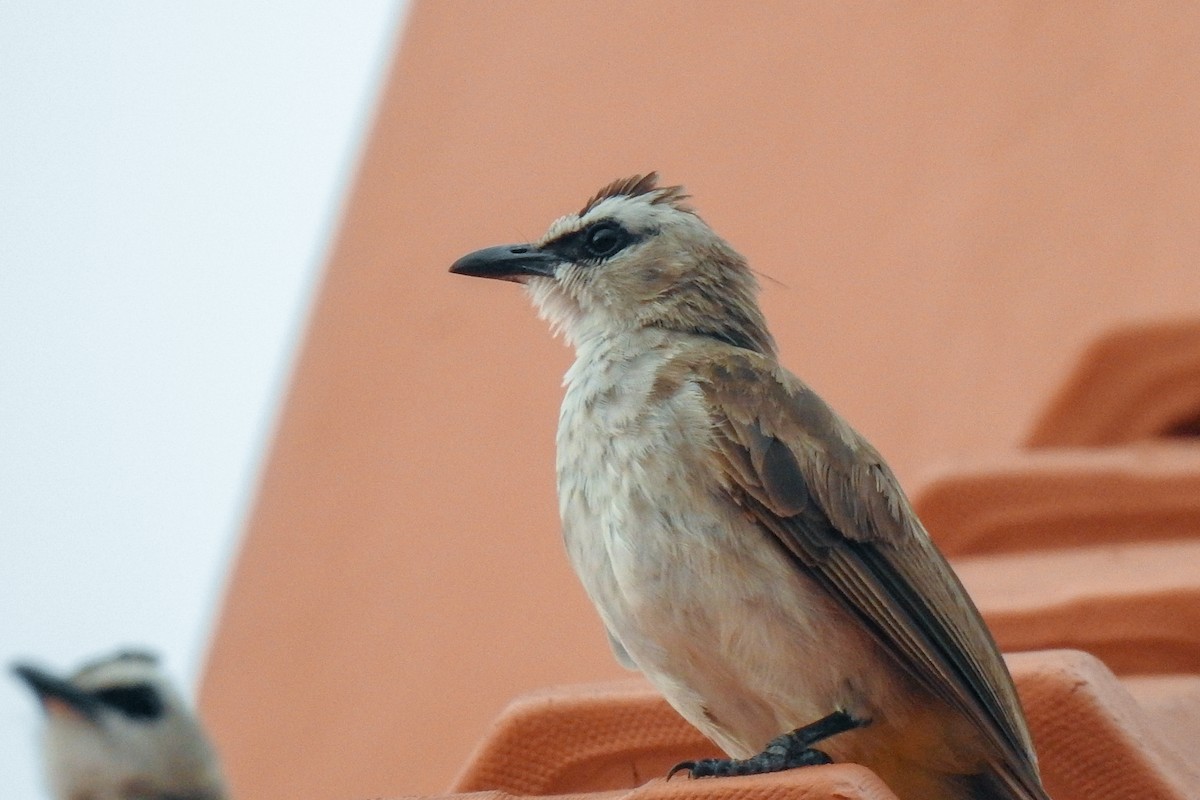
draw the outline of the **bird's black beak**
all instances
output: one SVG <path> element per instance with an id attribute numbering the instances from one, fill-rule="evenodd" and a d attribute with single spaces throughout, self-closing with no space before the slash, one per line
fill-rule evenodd
<path id="1" fill-rule="evenodd" d="M 520 282 L 530 277 L 552 277 L 556 266 L 563 261 L 560 257 L 530 244 L 517 244 L 485 248 L 466 255 L 456 261 L 450 268 L 450 273 Z"/>
<path id="2" fill-rule="evenodd" d="M 93 720 L 100 704 L 98 700 L 90 694 L 80 689 L 73 684 L 36 667 L 24 664 L 15 664 L 12 669 L 15 675 L 23 680 L 34 692 L 48 713 L 53 713 L 59 710 L 65 710 Z"/>

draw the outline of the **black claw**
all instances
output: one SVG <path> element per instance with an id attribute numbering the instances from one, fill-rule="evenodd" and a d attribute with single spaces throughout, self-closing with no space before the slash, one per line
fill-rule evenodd
<path id="1" fill-rule="evenodd" d="M 719 759 L 713 758 L 680 762 L 667 773 L 667 781 L 678 772 L 686 771 L 691 778 L 737 776 L 772 773 L 798 767 L 832 763 L 832 759 L 826 753 L 810 746 L 834 735 L 869 724 L 869 720 L 859 720 L 843 711 L 837 711 L 813 723 L 773 739 L 761 753 L 746 759 Z"/>

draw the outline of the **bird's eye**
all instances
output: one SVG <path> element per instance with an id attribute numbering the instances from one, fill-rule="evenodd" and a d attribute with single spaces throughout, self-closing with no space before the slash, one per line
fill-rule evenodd
<path id="1" fill-rule="evenodd" d="M 584 240 L 585 247 L 589 255 L 594 258 L 602 259 L 613 255 L 629 244 L 631 237 L 624 229 L 617 225 L 610 223 L 595 226 L 588 231 Z"/>
<path id="2" fill-rule="evenodd" d="M 163 701 L 158 692 L 148 684 L 132 684 L 96 690 L 93 694 L 95 698 L 105 705 L 115 709 L 127 717 L 134 719 L 151 720 L 159 718 L 163 713 Z"/>

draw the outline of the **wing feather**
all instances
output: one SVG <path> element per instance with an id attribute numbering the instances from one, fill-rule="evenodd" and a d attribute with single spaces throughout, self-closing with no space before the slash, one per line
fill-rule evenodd
<path id="1" fill-rule="evenodd" d="M 877 451 L 804 384 L 759 353 L 733 349 L 714 360 L 711 348 L 691 368 L 709 409 L 716 452 L 733 500 L 739 503 L 793 555 L 798 564 L 852 611 L 918 681 L 970 718 L 995 746 L 997 778 L 1020 797 L 1044 798 L 1029 733 L 1010 676 L 975 606 L 915 515 L 896 478 Z"/>

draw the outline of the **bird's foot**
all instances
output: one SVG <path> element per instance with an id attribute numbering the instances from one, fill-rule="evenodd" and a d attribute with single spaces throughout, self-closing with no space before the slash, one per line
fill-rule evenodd
<path id="1" fill-rule="evenodd" d="M 674 766 L 667 775 L 668 780 L 678 772 L 686 771 L 691 778 L 751 775 L 782 771 L 796 767 L 831 763 L 829 756 L 821 750 L 815 749 L 811 746 L 831 736 L 869 724 L 869 720 L 860 720 L 843 711 L 837 711 L 815 722 L 782 735 L 770 741 L 764 751 L 747 759 L 722 759 L 714 758 L 682 762 Z"/>

